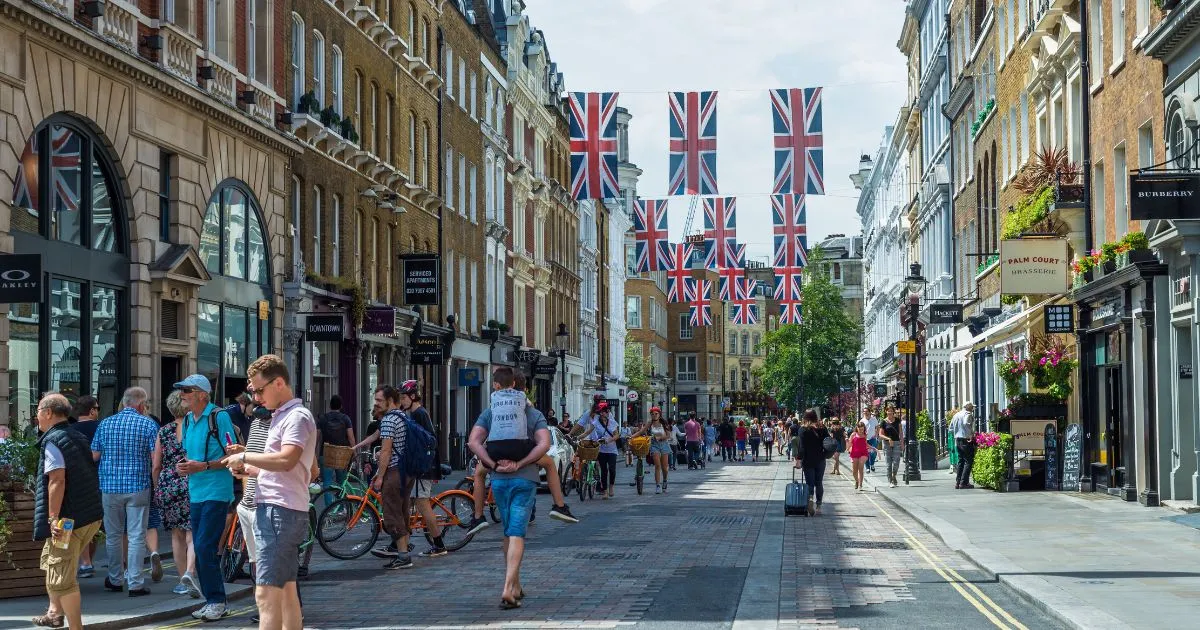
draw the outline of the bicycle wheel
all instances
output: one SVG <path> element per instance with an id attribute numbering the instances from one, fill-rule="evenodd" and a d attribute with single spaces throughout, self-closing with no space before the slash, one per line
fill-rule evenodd
<path id="1" fill-rule="evenodd" d="M 586 487 L 588 483 L 587 477 L 588 473 L 588 468 L 585 464 L 581 473 L 581 478 L 576 489 L 577 489 L 580 501 L 585 501 L 587 498 L 587 491 Z"/>
<path id="2" fill-rule="evenodd" d="M 468 493 L 473 493 L 474 485 L 474 479 L 471 477 L 465 477 L 456 485 L 454 489 L 464 491 Z"/>
<path id="3" fill-rule="evenodd" d="M 468 493 L 457 490 L 450 490 L 437 495 L 431 504 L 437 524 L 441 527 L 443 542 L 447 549 L 451 551 L 457 551 L 470 542 L 473 537 L 469 532 L 468 526 L 473 517 L 473 497 Z M 426 526 L 425 537 L 432 546 L 433 540 Z"/>
<path id="4" fill-rule="evenodd" d="M 322 549 L 332 557 L 345 560 L 354 559 L 362 556 L 373 547 L 379 538 L 381 527 L 381 517 L 372 505 L 363 506 L 360 515 L 355 519 L 355 514 L 359 512 L 363 499 L 356 497 L 346 497 L 333 503 L 323 510 L 318 518 L 316 534 L 316 538 Z"/>
<path id="5" fill-rule="evenodd" d="M 637 494 L 643 494 L 644 484 L 644 465 L 642 459 L 639 458 L 636 465 L 636 476 L 635 478 Z"/>
<path id="6" fill-rule="evenodd" d="M 243 573 L 243 567 L 247 559 L 245 541 L 240 526 L 235 525 L 235 529 L 232 546 L 223 549 L 220 558 L 220 568 L 222 577 L 226 583 L 234 583 Z"/>

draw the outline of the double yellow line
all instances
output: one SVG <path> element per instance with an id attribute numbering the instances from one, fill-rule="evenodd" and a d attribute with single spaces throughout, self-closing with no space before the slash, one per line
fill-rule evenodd
<path id="1" fill-rule="evenodd" d="M 1028 630 L 1028 628 L 1019 622 L 1010 614 L 988 597 L 973 583 L 953 569 L 934 552 L 929 549 L 871 497 L 867 496 L 868 500 L 888 518 L 906 536 L 906 540 L 917 554 L 940 576 L 949 584 L 969 603 L 998 628 L 1005 630 Z"/>
<path id="2" fill-rule="evenodd" d="M 196 626 L 205 623 L 203 620 L 197 619 L 166 626 L 159 626 L 156 630 L 171 630 Z M 230 612 L 226 617 L 226 618 L 239 616 L 248 613 L 256 608 L 253 604 Z"/>

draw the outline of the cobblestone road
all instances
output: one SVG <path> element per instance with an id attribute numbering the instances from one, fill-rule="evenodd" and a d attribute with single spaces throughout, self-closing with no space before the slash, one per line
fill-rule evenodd
<path id="1" fill-rule="evenodd" d="M 383 562 L 371 557 L 345 563 L 315 553 L 312 578 L 302 584 L 306 627 L 328 629 L 355 628 L 574 628 L 578 627 L 697 628 L 1055 628 L 1060 626 L 989 579 L 875 494 L 855 492 L 846 477 L 828 477 L 824 513 L 814 519 L 782 516 L 782 491 L 790 476 L 789 464 L 747 463 L 723 465 L 718 462 L 701 471 L 676 471 L 668 495 L 636 495 L 628 484 L 630 468 L 619 468 L 617 499 L 570 504 L 584 522 L 570 526 L 547 519 L 548 495 L 539 496 L 539 516 L 529 538 L 522 579 L 528 594 L 522 608 L 506 612 L 497 608 L 503 571 L 499 527 L 488 528 L 463 550 L 439 559 L 415 559 L 416 568 L 395 573 L 378 570 Z M 248 628 L 249 600 L 235 604 L 235 615 L 207 627 Z M 199 625 L 190 621 L 163 628 Z"/>

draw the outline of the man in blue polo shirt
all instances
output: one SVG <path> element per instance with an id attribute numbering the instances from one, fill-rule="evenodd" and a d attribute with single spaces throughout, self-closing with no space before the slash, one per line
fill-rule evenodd
<path id="1" fill-rule="evenodd" d="M 189 408 L 181 427 L 181 441 L 186 458 L 177 465 L 177 471 L 189 480 L 190 522 L 196 559 L 196 571 L 207 605 L 192 613 L 194 618 L 213 621 L 227 615 L 226 596 L 219 563 L 219 552 L 230 504 L 234 498 L 233 475 L 222 462 L 226 444 L 236 443 L 234 426 L 228 413 L 211 402 L 211 384 L 204 375 L 194 374 L 173 385 L 181 392 L 181 398 Z"/>

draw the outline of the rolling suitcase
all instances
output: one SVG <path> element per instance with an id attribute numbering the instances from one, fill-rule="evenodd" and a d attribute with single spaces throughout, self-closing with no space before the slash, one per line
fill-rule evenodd
<path id="1" fill-rule="evenodd" d="M 800 515 L 807 516 L 810 491 L 809 486 L 803 480 L 797 481 L 795 474 L 797 469 L 792 468 L 792 481 L 786 486 L 784 508 L 785 516 L 796 515 Z"/>

